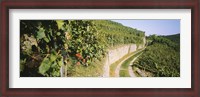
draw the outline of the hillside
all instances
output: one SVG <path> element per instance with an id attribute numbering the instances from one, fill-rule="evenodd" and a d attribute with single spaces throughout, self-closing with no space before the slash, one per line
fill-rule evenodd
<path id="1" fill-rule="evenodd" d="M 122 25 L 122 24 L 110 21 L 111 20 L 21 20 L 20 23 L 20 76 L 24 77 L 29 76 L 34 77 L 38 76 L 45 77 L 49 77 L 68 76 L 72 77 L 81 76 L 81 77 L 88 76 L 101 76 L 103 72 L 102 68 L 104 64 L 103 60 L 106 56 L 107 50 L 112 47 L 120 45 L 129 44 L 143 44 L 143 40 L 145 36 L 144 32 L 128 27 Z"/>
<path id="2" fill-rule="evenodd" d="M 133 62 L 133 68 L 137 68 L 136 67 L 144 71 L 152 73 L 153 76 L 160 77 L 179 77 L 180 75 L 180 46 L 178 42 L 177 42 L 180 38 L 180 33 L 178 37 L 178 35 L 163 36 L 159 36 L 153 35 L 147 38 L 149 42 L 147 47 L 141 56 L 141 57 L 138 58 L 134 64 Z M 173 41 L 173 40 L 178 40 L 176 42 Z M 173 39 L 171 42 L 171 40 L 169 39 Z"/>
<path id="3" fill-rule="evenodd" d="M 164 37 L 171 40 L 172 41 L 178 43 L 176 44 L 180 44 L 180 34 L 176 34 L 172 35 L 162 36 Z"/>
<path id="4" fill-rule="evenodd" d="M 108 46 L 113 46 L 121 44 L 126 44 L 130 43 L 141 44 L 143 43 L 143 38 L 145 37 L 145 33 L 142 31 L 137 30 L 129 27 L 123 26 L 122 24 L 108 20 L 95 20 L 93 21 L 97 28 L 100 33 L 99 32 L 99 36 L 102 38 L 99 40 L 103 40 L 105 41 L 101 41 Z"/>

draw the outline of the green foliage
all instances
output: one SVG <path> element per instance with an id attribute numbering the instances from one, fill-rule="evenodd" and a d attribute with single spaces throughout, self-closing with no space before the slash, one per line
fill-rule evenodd
<path id="1" fill-rule="evenodd" d="M 37 37 L 36 35 L 37 39 L 38 40 L 42 39 L 46 37 L 44 28 L 39 28 L 37 32 Z"/>
<path id="2" fill-rule="evenodd" d="M 111 21 L 91 20 L 21 20 L 20 23 L 20 76 L 60 76 L 60 69 L 62 65 L 67 65 L 71 68 L 68 68 L 67 73 L 71 73 L 75 67 L 75 65 L 79 65 L 79 64 L 85 68 L 91 65 L 97 60 L 101 60 L 104 56 L 108 47 L 121 44 L 136 43 L 141 43 L 144 36 L 144 32 L 138 31 L 138 30 L 123 26 L 120 24 Z M 69 58 L 73 60 L 70 65 Z"/>
<path id="3" fill-rule="evenodd" d="M 172 35 L 162 36 L 162 37 L 166 38 L 178 44 L 180 44 L 180 34 L 174 34 L 176 35 Z"/>
<path id="4" fill-rule="evenodd" d="M 57 26 L 58 24 L 58 29 L 61 29 L 64 24 L 64 21 L 62 20 L 56 20 Z"/>
<path id="5" fill-rule="evenodd" d="M 72 21 L 71 20 L 68 26 L 69 27 L 70 25 L 70 28 L 67 33 L 70 38 L 68 44 L 68 51 L 70 56 L 76 58 L 79 63 L 80 61 L 83 65 L 87 66 L 94 60 L 92 59 L 100 58 L 98 59 L 102 58 L 105 52 L 104 46 L 99 43 L 97 38 L 98 32 L 93 23 L 91 22 L 93 21 L 76 20 Z"/>
<path id="6" fill-rule="evenodd" d="M 179 45 L 174 42 L 163 37 L 153 35 L 148 38 L 149 39 L 151 40 L 143 54 L 134 62 L 133 66 L 138 67 L 143 70 L 151 72 L 155 75 L 153 76 L 166 77 L 179 77 L 180 75 L 180 54 Z"/>
<path id="7" fill-rule="evenodd" d="M 49 58 L 44 58 L 39 68 L 39 72 L 44 75 L 46 72 L 47 71 L 48 71 L 51 65 L 51 62 L 49 62 Z"/>
<path id="8" fill-rule="evenodd" d="M 155 43 L 160 43 L 168 46 L 179 52 L 180 52 L 180 43 L 178 42 L 179 43 L 174 42 L 169 39 L 162 36 L 160 36 L 152 35 L 148 37 L 148 40 L 150 40 L 148 44 L 149 45 L 151 45 Z"/>
<path id="9" fill-rule="evenodd" d="M 139 50 L 133 53 L 133 55 L 122 63 L 119 74 L 121 78 L 122 77 L 130 77 L 128 68 L 132 60 L 142 53 L 142 50 L 144 49 L 140 50 Z"/>
<path id="10" fill-rule="evenodd" d="M 98 77 L 102 75 L 103 74 L 103 70 L 102 69 L 104 65 L 102 61 L 98 60 L 96 60 L 92 61 L 91 65 L 87 66 L 87 67 L 83 65 L 79 64 L 80 65 L 72 65 L 77 63 L 73 63 L 73 59 L 69 59 L 72 61 L 69 61 L 67 68 L 68 68 L 67 76 L 76 77 Z"/>
<path id="11" fill-rule="evenodd" d="M 46 56 L 41 63 L 41 65 L 39 67 L 39 73 L 43 75 L 44 76 L 60 76 L 60 68 L 63 64 L 63 57 L 61 55 L 57 55 L 53 53 L 51 53 L 51 54 Z"/>
<path id="12" fill-rule="evenodd" d="M 93 21 L 96 26 L 97 24 L 97 28 L 100 33 L 99 34 L 100 42 L 104 44 L 105 46 L 110 47 L 117 45 L 124 44 L 134 43 L 137 44 L 142 44 L 143 42 L 143 38 L 145 37 L 145 33 L 136 29 L 135 29 L 128 27 L 122 25 L 122 24 L 107 20 L 106 21 L 104 20 L 95 20 Z"/>
<path id="13" fill-rule="evenodd" d="M 62 64 L 57 64 L 64 59 L 63 58 L 59 51 L 66 51 L 65 45 L 67 40 L 66 41 L 64 30 L 60 30 L 60 28 L 64 25 L 58 24 L 57 25 L 57 21 L 53 20 L 42 21 L 38 20 L 22 20 L 20 23 L 20 56 L 21 54 L 20 59 L 23 60 L 28 60 L 25 62 L 23 61 L 23 64 L 19 64 L 23 67 L 27 69 L 28 70 L 25 70 L 21 69 L 22 77 L 23 75 L 30 76 L 39 76 L 37 75 L 44 76 L 60 76 L 59 70 Z M 30 75 L 26 75 L 27 72 L 31 73 Z M 28 61 L 32 61 L 32 63 L 30 65 Z M 59 32 L 60 34 L 58 35 L 57 33 Z"/>

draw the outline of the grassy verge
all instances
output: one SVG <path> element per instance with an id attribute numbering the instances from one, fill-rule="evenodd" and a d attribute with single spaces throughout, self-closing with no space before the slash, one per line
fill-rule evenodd
<path id="1" fill-rule="evenodd" d="M 134 52 L 128 54 L 123 57 L 114 63 L 110 65 L 110 77 L 114 77 L 115 75 L 115 70 L 117 66 L 121 61 L 125 60 L 128 56 L 136 54 L 136 53 L 141 51 L 142 50 L 144 49 L 139 49 L 141 50 L 138 50 Z"/>
<path id="2" fill-rule="evenodd" d="M 137 52 L 132 56 L 122 63 L 120 70 L 120 77 L 130 77 L 128 69 L 130 63 L 135 57 L 141 53 L 143 52 L 139 52 L 142 50 L 140 50 Z"/>
<path id="3" fill-rule="evenodd" d="M 119 63 L 124 60 L 129 56 L 134 54 L 136 52 L 131 52 L 133 53 L 130 53 L 126 55 L 114 63 L 110 65 L 110 77 L 114 77 L 115 75 L 115 70 Z"/>
<path id="4" fill-rule="evenodd" d="M 134 53 L 135 52 L 128 54 L 123 57 L 114 63 L 110 65 L 110 72 L 109 70 L 110 74 L 109 73 L 110 77 L 114 77 L 115 75 L 115 70 L 118 64 L 126 58 Z M 122 45 L 113 46 L 115 47 L 110 47 L 109 50 L 115 49 L 121 47 L 128 45 L 129 44 L 120 44 Z"/>
<path id="5" fill-rule="evenodd" d="M 124 56 L 124 57 L 114 63 L 110 65 L 110 77 L 114 77 L 115 75 L 115 70 L 118 64 L 128 56 Z"/>
<path id="6" fill-rule="evenodd" d="M 103 67 L 104 59 L 100 61 L 98 60 L 96 60 L 91 63 L 92 64 L 88 66 L 80 65 L 82 64 L 78 65 L 74 65 L 74 64 L 72 61 L 70 65 L 70 63 L 68 63 L 67 70 L 67 76 L 70 77 L 101 77 L 103 74 Z"/>

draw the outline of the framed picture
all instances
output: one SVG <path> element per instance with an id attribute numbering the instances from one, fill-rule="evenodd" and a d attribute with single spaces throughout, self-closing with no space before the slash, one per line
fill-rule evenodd
<path id="1" fill-rule="evenodd" d="M 199 95 L 199 58 L 199 11 L 199 0 L 176 0 L 172 1 L 168 0 L 162 1 L 148 0 L 136 1 L 138 0 L 126 1 L 119 0 L 115 1 L 94 1 L 90 0 L 82 1 L 73 1 L 69 0 L 65 1 L 23 1 L 15 1 L 10 0 L 1 2 L 1 59 L 1 96 L 52 96 L 112 96 L 171 97 L 198 97 Z"/>

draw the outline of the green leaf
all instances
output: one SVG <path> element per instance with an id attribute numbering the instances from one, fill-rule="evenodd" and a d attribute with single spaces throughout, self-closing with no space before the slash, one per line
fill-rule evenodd
<path id="1" fill-rule="evenodd" d="M 59 30 L 60 29 L 61 29 L 64 24 L 64 21 L 62 20 L 56 20 L 56 22 Z"/>
<path id="2" fill-rule="evenodd" d="M 37 33 L 37 40 L 41 39 L 45 37 L 46 37 L 45 32 L 44 34 L 45 30 L 46 29 L 40 28 L 39 27 L 39 31 Z"/>
<path id="3" fill-rule="evenodd" d="M 57 36 L 60 36 L 62 34 L 59 32 L 57 32 Z"/>
<path id="4" fill-rule="evenodd" d="M 58 61 L 59 66 L 62 66 L 63 64 L 63 57 L 61 55 L 61 60 Z"/>
<path id="5" fill-rule="evenodd" d="M 57 64 L 57 62 L 55 62 L 50 66 L 53 68 L 55 68 Z"/>
<path id="6" fill-rule="evenodd" d="M 63 65 L 63 61 L 60 60 L 58 63 L 60 67 L 61 66 Z"/>
<path id="7" fill-rule="evenodd" d="M 57 56 L 53 54 L 51 54 L 50 58 L 50 62 L 54 62 L 57 58 Z"/>
<path id="8" fill-rule="evenodd" d="M 60 76 L 60 72 L 59 71 L 55 71 L 51 74 L 54 76 Z"/>
<path id="9" fill-rule="evenodd" d="M 39 73 L 43 75 L 45 75 L 45 73 L 49 70 L 51 66 L 51 61 L 50 63 L 49 58 L 45 57 L 42 62 L 40 66 L 39 67 Z"/>
<path id="10" fill-rule="evenodd" d="M 45 37 L 44 40 L 48 43 L 49 43 L 49 39 Z"/>
<path id="11" fill-rule="evenodd" d="M 88 25 L 87 27 L 87 31 L 90 31 L 90 29 Z"/>
<path id="12" fill-rule="evenodd" d="M 155 63 L 155 64 L 156 69 L 160 68 L 159 67 L 157 63 Z"/>

